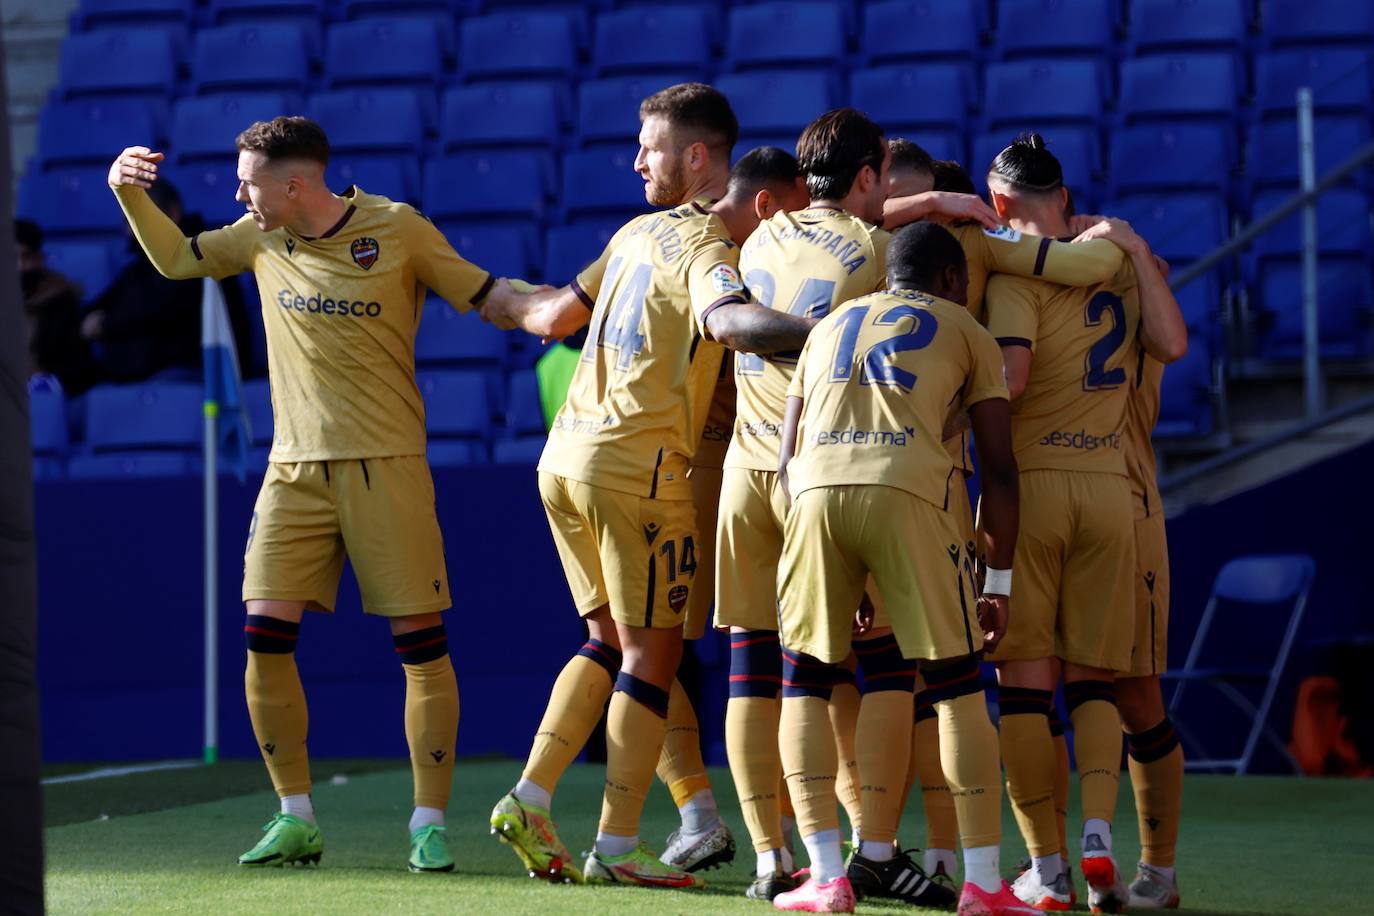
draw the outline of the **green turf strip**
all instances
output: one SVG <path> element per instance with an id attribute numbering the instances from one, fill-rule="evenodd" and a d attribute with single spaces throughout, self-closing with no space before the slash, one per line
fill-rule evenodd
<path id="1" fill-rule="evenodd" d="M 712 771 L 716 793 L 741 846 L 734 866 L 707 873 L 708 887 L 701 891 L 552 886 L 524 878 L 516 856 L 487 833 L 488 810 L 520 773 L 517 762 L 460 764 L 450 814 L 450 838 L 459 869 L 453 875 L 412 875 L 405 871 L 406 822 L 410 809 L 409 771 L 386 769 L 317 784 L 315 799 L 325 840 L 325 856 L 319 869 L 245 870 L 232 864 L 253 842 L 277 805 L 268 790 L 178 808 L 55 827 L 47 830 L 49 908 L 57 914 L 190 912 L 291 914 L 454 913 L 555 914 L 771 912 L 766 905 L 742 897 L 754 864 L 727 772 Z M 1185 828 L 1179 856 L 1183 904 L 1192 914 L 1316 914 L 1369 912 L 1363 876 L 1374 857 L 1374 785 L 1369 782 L 1190 776 L 1185 791 Z M 579 765 L 566 775 L 554 804 L 561 835 L 575 853 L 590 846 L 599 809 L 603 773 L 599 767 Z M 79 810 L 65 796 L 103 786 L 103 796 L 155 807 L 159 784 L 182 774 L 151 774 L 48 787 L 49 810 Z M 245 775 L 231 765 L 187 772 L 195 787 L 178 790 L 182 797 L 228 795 Z M 677 821 L 667 792 L 657 786 L 646 809 L 643 835 L 658 847 Z M 1127 779 L 1123 778 L 1117 847 L 1118 859 L 1129 871 L 1136 855 L 1135 826 Z M 1009 812 L 1005 818 L 1004 871 L 1023 855 Z M 922 826 L 916 800 L 901 830 L 904 842 L 920 846 Z M 859 912 L 917 912 L 910 907 L 865 901 Z M 316 772 L 341 772 L 338 766 L 323 765 Z"/>

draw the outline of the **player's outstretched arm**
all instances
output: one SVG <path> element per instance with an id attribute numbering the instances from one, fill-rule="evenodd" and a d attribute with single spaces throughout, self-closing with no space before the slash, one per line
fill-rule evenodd
<path id="1" fill-rule="evenodd" d="M 1010 577 L 1019 529 L 1019 475 L 1012 444 L 1009 402 L 998 397 L 977 402 L 968 409 L 982 478 L 982 553 L 990 570 L 1005 571 L 1005 577 L 990 575 L 978 604 L 978 612 L 987 650 L 995 647 L 1005 633 L 1009 611 Z"/>
<path id="2" fill-rule="evenodd" d="M 1107 239 L 1122 248 L 1130 259 L 1136 275 L 1141 311 L 1140 339 L 1147 352 L 1154 358 L 1166 364 L 1176 361 L 1187 353 L 1188 331 L 1178 303 L 1167 283 L 1167 264 L 1154 256 L 1147 242 L 1124 220 L 1102 217 L 1077 217 L 1071 227 L 1080 232 L 1074 242 L 1100 238 Z"/>
<path id="3" fill-rule="evenodd" d="M 713 309 L 706 315 L 704 326 L 710 338 L 734 350 L 764 354 L 800 350 L 818 319 L 796 316 L 766 308 L 755 303 L 735 301 L 722 304 Z"/>
<path id="4" fill-rule="evenodd" d="M 521 329 L 546 341 L 568 337 L 588 324 L 592 311 L 578 293 L 571 285 L 558 288 L 546 287 L 531 293 L 517 289 L 508 279 L 499 279 L 480 305 L 480 316 L 503 330 Z"/>
<path id="5" fill-rule="evenodd" d="M 1002 225 L 995 210 L 977 195 L 940 191 L 930 191 L 919 194 L 889 198 L 884 202 L 883 227 L 890 230 L 924 219 L 938 217 L 951 222 L 975 221 L 990 229 L 997 229 Z"/>
<path id="6" fill-rule="evenodd" d="M 779 470 L 779 480 L 787 505 L 790 506 L 792 501 L 788 475 L 788 466 L 795 453 L 800 418 L 804 403 L 803 397 L 789 396 L 786 402 L 780 441 Z"/>
<path id="7" fill-rule="evenodd" d="M 195 256 L 192 244 L 176 224 L 153 203 L 145 191 L 158 179 L 158 167 L 165 156 L 142 145 L 125 149 L 111 165 L 107 179 L 140 245 L 153 265 L 162 275 L 172 279 L 185 279 L 212 275 L 209 263 Z"/>

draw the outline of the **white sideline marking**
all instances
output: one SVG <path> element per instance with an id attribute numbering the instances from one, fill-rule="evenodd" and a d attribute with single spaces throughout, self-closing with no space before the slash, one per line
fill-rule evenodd
<path id="1" fill-rule="evenodd" d="M 150 772 L 196 768 L 204 765 L 198 760 L 177 760 L 118 767 L 102 768 L 86 772 L 46 778 L 42 780 L 42 785 L 49 785 L 96 780 Z"/>

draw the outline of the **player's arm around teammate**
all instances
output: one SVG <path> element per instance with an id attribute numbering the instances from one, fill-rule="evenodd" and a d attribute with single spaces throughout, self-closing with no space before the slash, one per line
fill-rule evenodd
<path id="1" fill-rule="evenodd" d="M 1100 238 L 1108 239 L 1122 249 L 1130 259 L 1135 272 L 1140 299 L 1141 315 L 1139 334 L 1142 345 L 1150 356 L 1167 365 L 1187 355 L 1188 330 L 1179 305 L 1167 283 L 1168 265 L 1154 255 L 1147 241 L 1124 220 L 1107 217 L 1077 217 L 1069 222 L 1072 229 L 1092 221 L 1073 241 L 1078 243 Z"/>

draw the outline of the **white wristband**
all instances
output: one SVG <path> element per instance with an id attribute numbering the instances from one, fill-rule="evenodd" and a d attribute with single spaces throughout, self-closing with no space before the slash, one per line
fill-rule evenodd
<path id="1" fill-rule="evenodd" d="M 987 567 L 983 589 L 983 593 L 993 595 L 1010 596 L 1012 580 L 1012 569 L 998 569 Z"/>

